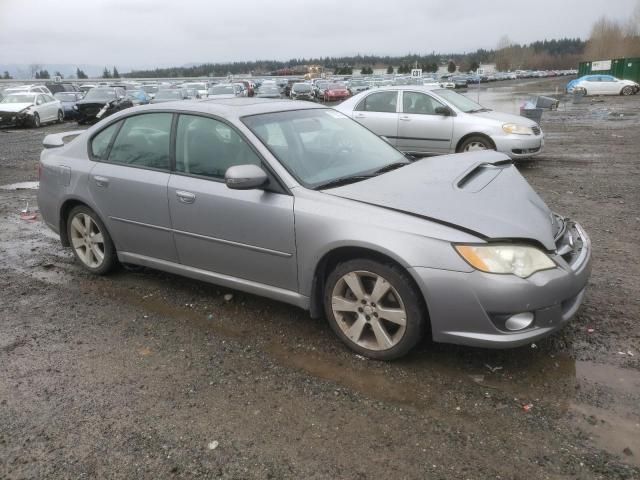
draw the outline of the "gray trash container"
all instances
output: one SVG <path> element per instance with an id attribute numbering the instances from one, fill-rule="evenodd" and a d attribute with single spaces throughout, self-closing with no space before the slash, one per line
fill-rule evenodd
<path id="1" fill-rule="evenodd" d="M 536 122 L 536 123 L 540 123 L 542 117 L 543 109 L 541 108 L 536 108 L 535 104 L 531 102 L 527 102 L 520 107 L 520 115 L 524 117 L 528 118 Z"/>
<path id="2" fill-rule="evenodd" d="M 535 102 L 535 107 L 545 109 L 547 108 L 553 110 L 554 108 L 557 109 L 559 105 L 559 100 L 555 98 L 546 96 L 537 96 Z"/>
<path id="3" fill-rule="evenodd" d="M 585 96 L 585 91 L 582 89 L 578 88 L 573 90 L 573 92 L 572 103 L 577 104 L 581 103 Z"/>

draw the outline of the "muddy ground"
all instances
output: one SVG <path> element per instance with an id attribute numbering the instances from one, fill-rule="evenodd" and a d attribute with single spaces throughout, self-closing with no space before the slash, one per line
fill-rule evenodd
<path id="1" fill-rule="evenodd" d="M 288 305 L 151 270 L 94 277 L 84 272 L 41 222 L 20 221 L 19 212 L 28 203 L 35 206 L 35 190 L 0 191 L 0 478 L 110 478 L 481 479 L 640 478 L 640 268 L 636 250 L 640 237 L 640 134 L 640 96 L 593 99 L 582 104 L 562 103 L 558 111 L 546 112 L 542 122 L 547 140 L 545 151 L 534 161 L 519 164 L 520 170 L 553 209 L 579 220 L 591 235 L 594 247 L 593 275 L 583 309 L 562 332 L 534 345 L 504 352 L 424 343 L 411 356 L 391 364 L 360 359 L 341 345 L 324 321 L 311 320 L 306 313 Z M 41 141 L 46 133 L 75 129 L 74 123 L 35 130 L 0 130 L 0 185 L 35 179 Z M 559 80 L 542 80 L 483 87 L 481 100 L 490 105 L 532 92 L 554 93 Z"/>

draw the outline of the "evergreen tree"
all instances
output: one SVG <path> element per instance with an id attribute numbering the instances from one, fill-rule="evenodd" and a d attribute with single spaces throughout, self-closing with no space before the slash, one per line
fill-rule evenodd
<path id="1" fill-rule="evenodd" d="M 387 68 L 387 74 L 392 74 L 394 73 L 394 69 L 392 65 L 389 65 Z"/>
<path id="2" fill-rule="evenodd" d="M 452 61 L 454 60 L 450 60 L 448 64 L 448 65 L 447 69 L 449 73 L 454 73 L 456 70 L 456 64 Z"/>
<path id="3" fill-rule="evenodd" d="M 115 78 L 120 78 L 120 75 L 116 67 L 114 66 L 113 68 L 113 72 L 112 77 Z"/>
<path id="4" fill-rule="evenodd" d="M 109 70 L 105 67 L 103 71 L 102 78 L 108 79 L 111 78 L 111 74 Z"/>

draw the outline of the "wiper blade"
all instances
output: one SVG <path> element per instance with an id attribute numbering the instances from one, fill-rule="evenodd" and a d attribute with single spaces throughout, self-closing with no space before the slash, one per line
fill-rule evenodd
<path id="1" fill-rule="evenodd" d="M 471 113 L 488 112 L 493 110 L 486 108 L 481 108 L 479 109 L 473 109 L 466 112 L 467 113 Z"/>
<path id="2" fill-rule="evenodd" d="M 407 161 L 408 162 L 395 162 L 387 165 L 373 172 L 373 175 L 377 175 L 388 172 L 407 165 L 411 163 Z"/>
<path id="3" fill-rule="evenodd" d="M 353 175 L 355 176 L 350 176 L 338 178 L 321 184 L 314 187 L 314 190 L 321 190 L 340 186 L 345 185 L 367 179 L 372 178 L 372 175 Z"/>

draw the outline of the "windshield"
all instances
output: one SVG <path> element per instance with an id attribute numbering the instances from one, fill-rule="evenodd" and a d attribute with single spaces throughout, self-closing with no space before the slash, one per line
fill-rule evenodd
<path id="1" fill-rule="evenodd" d="M 269 85 L 268 85 L 260 88 L 259 93 L 279 93 L 279 89 L 277 87 Z"/>
<path id="2" fill-rule="evenodd" d="M 466 113 L 477 111 L 487 110 L 482 106 L 466 97 L 451 90 L 443 89 L 440 89 L 432 91 L 439 96 L 460 110 Z"/>
<path id="3" fill-rule="evenodd" d="M 333 83 L 333 84 L 328 85 L 327 89 L 329 90 L 344 89 L 346 88 L 344 84 L 337 83 Z"/>
<path id="4" fill-rule="evenodd" d="M 229 94 L 233 95 L 235 92 L 234 87 L 230 85 L 225 86 L 223 85 L 217 85 L 219 86 L 215 86 L 208 90 L 208 94 L 211 95 L 216 95 Z"/>
<path id="5" fill-rule="evenodd" d="M 35 103 L 35 95 L 28 95 L 14 94 L 6 97 L 1 100 L 0 103 Z"/>
<path id="6" fill-rule="evenodd" d="M 182 97 L 182 93 L 178 90 L 161 90 L 156 94 L 155 99 L 181 99 Z"/>
<path id="7" fill-rule="evenodd" d="M 109 101 L 116 98 L 115 90 L 105 89 L 93 88 L 86 93 L 85 100 Z"/>
<path id="8" fill-rule="evenodd" d="M 75 94 L 67 93 L 57 93 L 53 96 L 57 99 L 61 101 L 68 102 L 73 102 L 77 100 L 77 98 Z"/>
<path id="9" fill-rule="evenodd" d="M 189 89 L 202 90 L 206 90 L 207 88 L 205 84 L 203 83 L 185 83 L 184 85 L 183 83 L 183 87 Z"/>
<path id="10" fill-rule="evenodd" d="M 293 85 L 292 89 L 297 92 L 306 92 L 311 91 L 311 86 L 310 84 L 298 83 Z"/>
<path id="11" fill-rule="evenodd" d="M 158 86 L 152 85 L 143 85 L 141 88 L 143 91 L 149 94 L 150 93 L 154 93 L 158 92 Z"/>
<path id="12" fill-rule="evenodd" d="M 407 163 L 405 157 L 386 142 L 370 131 L 341 113 L 330 109 L 308 109 L 256 115 L 243 118 L 243 122 L 265 145 L 280 162 L 300 183 L 309 188 L 316 188 L 339 179 L 364 175 L 370 175 L 380 169 L 399 162 Z"/>
<path id="13" fill-rule="evenodd" d="M 350 85 L 354 87 L 362 86 L 366 86 L 367 84 L 363 81 L 355 80 L 350 82 Z"/>

